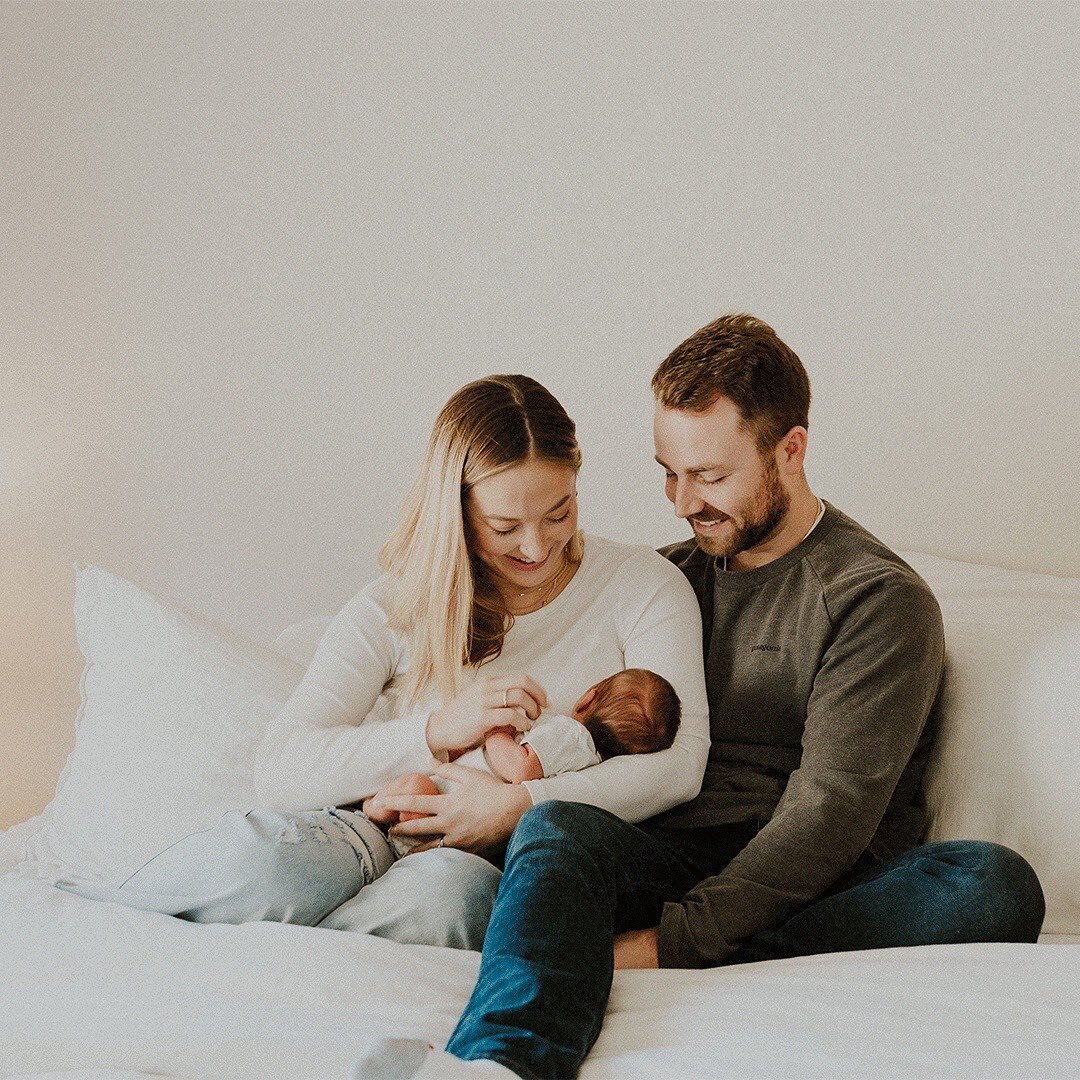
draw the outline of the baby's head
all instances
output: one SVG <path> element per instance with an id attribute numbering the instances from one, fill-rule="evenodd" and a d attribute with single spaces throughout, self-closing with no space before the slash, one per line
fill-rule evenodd
<path id="1" fill-rule="evenodd" d="M 648 753 L 671 747 L 679 726 L 681 710 L 679 698 L 667 680 L 647 669 L 629 668 L 608 677 L 589 689 L 574 707 L 573 716 L 589 730 L 598 753 L 602 759 L 625 754 Z"/>

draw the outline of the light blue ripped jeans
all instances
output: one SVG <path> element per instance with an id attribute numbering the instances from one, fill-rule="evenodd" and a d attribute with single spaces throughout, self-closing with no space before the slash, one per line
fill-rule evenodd
<path id="1" fill-rule="evenodd" d="M 56 881 L 56 887 L 81 896 L 167 914 L 193 922 L 228 923 L 271 921 L 367 933 L 401 942 L 480 950 L 502 874 L 489 862 L 473 854 L 451 848 L 432 849 L 397 860 L 382 831 L 361 813 L 335 808 L 306 812 L 288 812 L 264 809 L 228 811 L 213 827 L 190 834 L 153 857 L 119 886 L 111 887 L 70 880 Z"/>

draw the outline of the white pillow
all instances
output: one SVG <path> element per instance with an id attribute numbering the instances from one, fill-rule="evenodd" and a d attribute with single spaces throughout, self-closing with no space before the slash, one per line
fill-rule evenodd
<path id="1" fill-rule="evenodd" d="M 274 647 L 281 653 L 306 668 L 310 665 L 318 646 L 333 619 L 329 616 L 315 616 L 286 627 L 275 640 Z"/>
<path id="2" fill-rule="evenodd" d="M 256 807 L 251 771 L 254 748 L 270 718 L 285 703 L 304 672 L 303 666 L 223 626 L 203 622 L 99 567 L 76 565 L 75 624 L 77 639 L 86 662 L 81 681 L 75 745 L 35 835 L 27 841 L 24 869 L 45 878 L 63 875 L 120 883 L 154 854 L 194 830 L 208 826 L 228 810 Z"/>
<path id="3" fill-rule="evenodd" d="M 1080 850 L 1076 844 L 1080 821 L 1080 759 L 1080 580 L 1008 570 L 907 553 L 904 557 L 924 577 L 941 603 L 945 628 L 947 671 L 943 716 L 927 775 L 926 792 L 931 814 L 929 840 L 968 838 L 996 841 L 1019 851 L 1037 871 L 1047 900 L 1046 934 L 1080 934 Z"/>

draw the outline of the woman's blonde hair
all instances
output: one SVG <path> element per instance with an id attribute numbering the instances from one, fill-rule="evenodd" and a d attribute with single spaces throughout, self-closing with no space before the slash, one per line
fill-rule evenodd
<path id="1" fill-rule="evenodd" d="M 398 527 L 379 552 L 379 564 L 397 582 L 389 626 L 408 635 L 411 653 L 404 689 L 406 707 L 415 705 L 430 686 L 447 702 L 465 688 L 464 670 L 498 656 L 513 620 L 485 565 L 471 553 L 463 505 L 471 487 L 481 480 L 532 458 L 550 461 L 579 470 L 582 461 L 573 422 L 556 398 L 536 381 L 524 375 L 493 375 L 465 385 L 448 400 L 435 420 L 421 472 L 404 503 Z M 571 562 L 581 562 L 583 543 L 579 530 L 566 548 Z"/>

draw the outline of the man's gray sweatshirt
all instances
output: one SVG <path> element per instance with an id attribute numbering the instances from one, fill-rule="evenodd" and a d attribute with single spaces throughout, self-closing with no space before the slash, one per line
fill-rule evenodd
<path id="1" fill-rule="evenodd" d="M 944 642 L 940 609 L 928 586 L 903 560 L 850 518 L 826 502 L 823 519 L 800 544 L 779 559 L 750 571 L 725 572 L 692 539 L 660 551 L 681 568 L 696 590 L 702 610 L 712 745 L 702 790 L 695 799 L 651 820 L 650 824 L 686 829 L 757 820 L 767 823 L 721 873 L 703 881 L 677 903 L 666 903 L 660 926 L 661 967 L 702 967 L 723 963 L 743 938 L 781 923 L 824 892 L 866 852 L 884 861 L 920 842 L 926 818 L 921 786 L 943 680 Z"/>

